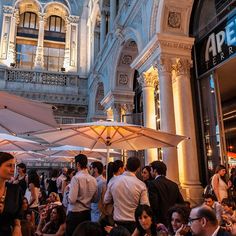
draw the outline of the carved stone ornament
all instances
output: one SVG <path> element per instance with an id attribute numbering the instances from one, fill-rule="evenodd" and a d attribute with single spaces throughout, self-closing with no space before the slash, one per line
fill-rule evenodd
<path id="1" fill-rule="evenodd" d="M 67 18 L 70 23 L 78 23 L 80 18 L 77 16 L 71 16 L 73 15 L 70 16 Z"/>
<path id="2" fill-rule="evenodd" d="M 173 68 L 176 74 L 176 76 L 187 75 L 189 75 L 190 69 L 190 68 L 192 65 L 192 61 L 188 59 L 178 59 L 175 65 L 173 65 Z"/>
<path id="3" fill-rule="evenodd" d="M 128 84 L 128 74 L 124 73 L 121 73 L 120 72 L 118 81 L 119 85 L 122 85 L 123 86 Z"/>
<path id="4" fill-rule="evenodd" d="M 9 6 L 3 6 L 3 13 L 10 14 L 14 13 L 13 12 L 13 7 Z"/>
<path id="5" fill-rule="evenodd" d="M 131 55 L 124 55 L 122 58 L 122 64 L 126 65 L 130 65 L 132 61 L 132 59 L 133 59 Z"/>
<path id="6" fill-rule="evenodd" d="M 172 62 L 170 58 L 162 57 L 161 57 L 157 59 L 156 62 L 155 66 L 158 70 L 158 72 L 159 74 L 164 73 L 171 73 L 171 72 L 173 69 Z"/>
<path id="7" fill-rule="evenodd" d="M 144 72 L 138 79 L 139 84 L 140 83 L 143 88 L 146 87 L 156 87 L 157 81 L 158 83 L 157 79 L 157 75 L 153 73 Z"/>
<path id="8" fill-rule="evenodd" d="M 168 26 L 172 28 L 179 29 L 180 29 L 181 25 L 181 13 L 177 12 L 174 12 L 170 11 L 168 17 Z"/>

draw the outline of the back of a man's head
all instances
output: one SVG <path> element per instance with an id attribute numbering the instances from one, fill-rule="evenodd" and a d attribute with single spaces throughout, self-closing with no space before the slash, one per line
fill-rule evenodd
<path id="1" fill-rule="evenodd" d="M 136 157 L 131 157 L 129 158 L 128 158 L 126 166 L 127 170 L 131 172 L 136 172 L 140 166 L 141 164 L 140 165 L 140 160 Z"/>
<path id="2" fill-rule="evenodd" d="M 155 169 L 156 171 L 158 174 L 158 175 L 162 175 L 166 176 L 166 175 L 167 168 L 164 162 L 160 161 L 153 161 L 150 165 L 154 171 Z"/>
<path id="3" fill-rule="evenodd" d="M 198 206 L 200 207 L 196 207 L 197 213 L 197 217 L 201 218 L 205 218 L 212 226 L 217 226 L 218 224 L 218 223 L 215 212 L 214 213 L 213 209 L 208 206 Z"/>
<path id="4" fill-rule="evenodd" d="M 97 168 L 98 173 L 100 176 L 103 172 L 103 164 L 102 163 L 98 161 L 95 161 L 91 163 L 92 168 Z"/>
<path id="5" fill-rule="evenodd" d="M 78 154 L 80 155 L 75 156 L 75 161 L 76 167 L 79 163 L 80 168 L 83 169 L 87 168 L 87 164 L 89 162 L 87 160 L 87 156 L 83 154 Z"/>

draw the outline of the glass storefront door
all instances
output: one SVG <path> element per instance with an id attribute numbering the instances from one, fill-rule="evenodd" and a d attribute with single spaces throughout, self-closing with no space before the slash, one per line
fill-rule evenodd
<path id="1" fill-rule="evenodd" d="M 226 146 L 226 152 L 225 154 L 228 158 L 229 163 L 231 167 L 236 165 L 236 109 L 236 66 L 235 68 L 236 62 L 236 57 L 227 62 L 218 69 L 216 71 L 217 76 L 218 80 L 220 97 L 221 101 L 222 117 L 224 129 L 224 133 Z"/>

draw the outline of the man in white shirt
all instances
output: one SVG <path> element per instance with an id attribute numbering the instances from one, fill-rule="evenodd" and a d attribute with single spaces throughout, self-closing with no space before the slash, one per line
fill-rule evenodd
<path id="1" fill-rule="evenodd" d="M 94 178 L 95 176 L 98 186 L 98 193 L 96 201 L 91 204 L 91 221 L 94 222 L 98 222 L 101 214 L 99 207 L 99 202 L 104 199 L 101 199 L 106 189 L 106 179 L 102 176 L 103 170 L 103 165 L 102 163 L 98 161 L 95 161 L 91 163 L 90 169 L 90 173 Z"/>
<path id="2" fill-rule="evenodd" d="M 136 177 L 136 173 L 140 167 L 140 162 L 138 158 L 134 157 L 130 157 L 127 161 L 126 170 L 122 175 L 118 176 L 109 184 L 106 192 L 104 198 L 104 203 L 107 204 L 114 202 L 114 220 L 117 225 L 121 225 L 128 229 L 132 234 L 136 226 L 134 214 L 135 210 L 139 204 L 145 204 L 149 205 L 148 195 L 147 192 L 146 185 Z"/>
<path id="3" fill-rule="evenodd" d="M 70 189 L 68 197 L 69 202 L 68 207 L 68 213 L 66 223 L 66 235 L 71 236 L 76 227 L 82 222 L 91 220 L 91 202 L 97 198 L 97 183 L 96 179 L 89 174 L 87 168 L 87 158 L 84 154 L 80 154 L 75 157 L 75 163 L 78 171 L 71 181 L 70 185 Z"/>

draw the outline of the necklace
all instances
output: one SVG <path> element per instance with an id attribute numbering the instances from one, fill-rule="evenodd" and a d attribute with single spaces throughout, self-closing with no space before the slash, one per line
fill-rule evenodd
<path id="1" fill-rule="evenodd" d="M 0 198 L 0 214 L 3 212 L 4 208 L 5 201 L 6 195 L 7 187 L 5 187 L 5 191 L 4 192 Z"/>

